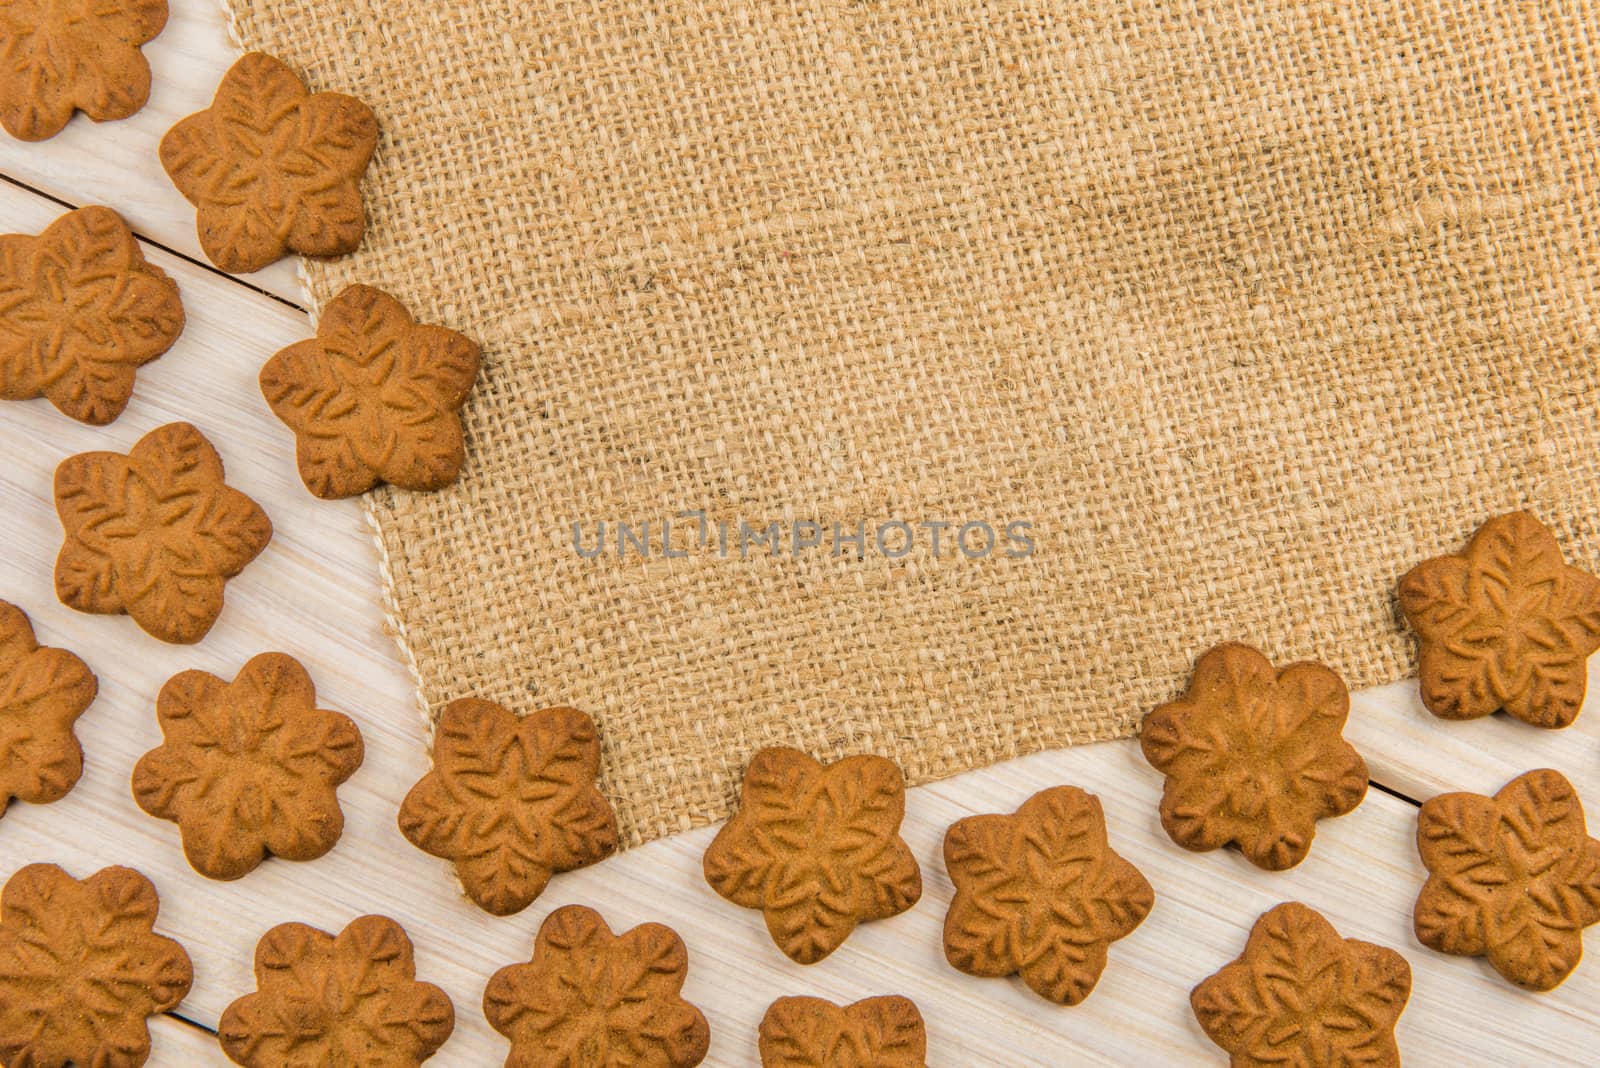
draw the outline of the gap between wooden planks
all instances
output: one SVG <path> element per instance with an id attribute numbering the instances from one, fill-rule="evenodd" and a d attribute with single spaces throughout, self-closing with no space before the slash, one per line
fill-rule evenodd
<path id="1" fill-rule="evenodd" d="M 755 1064 L 754 1031 L 767 1004 L 780 994 L 813 993 L 842 1001 L 894 991 L 915 997 L 930 1024 L 930 1065 L 1221 1063 L 1187 1011 L 1188 987 L 1239 953 L 1254 917 L 1279 901 L 1298 897 L 1323 911 L 1343 933 L 1399 948 L 1415 969 L 1415 993 L 1398 1030 L 1407 1065 L 1586 1064 L 1600 1041 L 1600 962 L 1590 959 L 1561 990 L 1540 997 L 1511 990 L 1481 962 L 1438 956 L 1411 937 L 1409 909 L 1423 876 L 1414 851 L 1415 807 L 1376 790 L 1354 815 L 1323 824 L 1310 860 L 1290 873 L 1262 874 L 1232 853 L 1189 855 L 1167 841 L 1154 814 L 1161 783 L 1128 742 L 1043 754 L 912 791 L 905 832 L 925 870 L 925 899 L 907 915 L 863 928 L 830 960 L 805 970 L 778 955 L 756 915 L 723 903 L 701 881 L 698 864 L 710 830 L 659 842 L 558 880 L 529 911 L 508 920 L 489 918 L 461 900 L 446 866 L 411 849 L 393 827 L 400 798 L 427 766 L 410 683 L 380 625 L 374 551 L 356 502 L 319 503 L 297 481 L 288 432 L 267 413 L 254 377 L 270 352 L 309 333 L 304 314 L 282 301 L 303 301 L 287 261 L 242 283 L 157 248 L 149 257 L 179 279 L 190 324 L 174 351 L 142 372 L 130 410 L 110 428 L 83 428 L 41 402 L 0 405 L 0 520 L 0 594 L 30 612 L 42 641 L 78 650 L 101 676 L 102 694 L 80 725 L 89 770 L 72 796 L 52 807 L 15 806 L 0 823 L 0 879 L 32 860 L 54 860 L 80 876 L 109 863 L 132 863 L 152 877 L 163 895 L 160 929 L 182 940 L 196 961 L 196 988 L 178 1012 L 209 1028 L 229 1001 L 252 988 L 249 963 L 255 940 L 270 926 L 293 918 L 335 930 L 363 911 L 382 911 L 403 922 L 417 944 L 420 977 L 443 985 L 457 1005 L 457 1030 L 434 1064 L 498 1064 L 506 1050 L 478 1010 L 483 984 L 496 967 L 526 958 L 538 921 L 562 903 L 594 904 L 618 928 L 653 919 L 673 924 L 691 947 L 688 995 L 712 1021 L 711 1065 Z M 273 861 L 238 883 L 216 884 L 194 874 L 182 859 L 175 826 L 143 816 L 126 786 L 135 759 L 160 741 L 152 710 L 159 685 L 175 671 L 197 666 L 230 677 L 249 656 L 273 648 L 300 656 L 317 682 L 322 703 L 355 716 L 367 740 L 367 764 L 340 793 L 349 825 L 331 856 L 304 866 Z M 60 535 L 49 498 L 51 471 L 62 457 L 91 448 L 127 449 L 144 431 L 177 418 L 196 422 L 221 450 L 231 482 L 261 501 L 278 529 L 272 547 L 228 588 L 228 607 L 214 632 L 196 648 L 163 647 L 124 619 L 82 616 L 56 603 L 49 578 Z M 940 926 L 951 893 L 939 853 L 944 828 L 965 814 L 1010 810 L 1037 789 L 1068 781 L 1102 797 L 1114 846 L 1143 870 L 1158 892 L 1151 919 L 1113 949 L 1105 978 L 1085 1005 L 1063 1010 L 1043 1003 L 1013 981 L 983 981 L 957 974 L 941 959 Z M 204 105 L 234 55 L 207 0 L 174 0 L 172 23 L 148 52 L 157 73 L 152 105 L 127 122 L 95 126 L 78 117 L 60 137 L 37 146 L 0 142 L 0 173 L 63 202 L 11 185 L 0 187 L 0 232 L 38 232 L 70 204 L 110 203 L 159 246 L 195 257 L 192 212 L 159 170 L 154 146 L 170 122 Z M 1540 732 L 1503 719 L 1444 725 L 1422 712 L 1409 683 L 1358 694 L 1347 735 L 1370 761 L 1374 781 L 1408 799 L 1451 788 L 1490 792 L 1529 767 L 1556 766 L 1600 812 L 1600 712 L 1593 707 L 1567 732 Z M 157 1020 L 154 1065 L 227 1063 L 211 1040 L 176 1019 Z"/>

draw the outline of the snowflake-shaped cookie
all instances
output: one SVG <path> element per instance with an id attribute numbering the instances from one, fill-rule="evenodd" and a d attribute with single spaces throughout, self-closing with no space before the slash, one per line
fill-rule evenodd
<path id="1" fill-rule="evenodd" d="M 397 819 L 403 835 L 424 851 L 452 861 L 468 895 L 482 908 L 496 915 L 509 915 L 526 907 L 543 891 L 552 874 L 591 864 L 616 851 L 618 828 L 610 805 L 595 786 L 601 749 L 592 719 L 574 708 L 550 708 L 520 719 L 492 702 L 466 698 L 448 704 L 438 720 L 434 736 L 433 769 L 408 793 Z"/>
<path id="2" fill-rule="evenodd" d="M 312 493 L 327 500 L 363 493 L 381 481 L 409 490 L 435 490 L 455 481 L 465 460 L 460 410 L 478 372 L 480 347 L 460 333 L 438 326 L 417 323 L 401 302 L 373 287 L 358 285 L 346 288 L 324 308 L 315 337 L 282 349 L 267 362 L 260 374 L 260 387 L 273 412 L 295 432 L 300 476 Z"/>
<path id="3" fill-rule="evenodd" d="M 926 1038 L 924 1021 L 914 1002 L 900 995 L 868 998 L 843 1007 L 816 997 L 784 997 L 770 1004 L 759 1029 L 759 1051 L 762 1068 L 926 1068 Z"/>
<path id="4" fill-rule="evenodd" d="M 222 610 L 225 580 L 238 574 L 269 542 L 273 528 L 255 501 L 225 484 L 222 461 L 210 443 L 189 423 L 173 423 L 149 432 L 128 453 L 90 452 L 69 457 L 56 468 L 54 483 L 56 508 L 66 535 L 55 566 L 55 586 L 61 602 L 86 613 L 127 613 L 147 632 L 166 642 L 194 643 L 206 634 Z"/>
<path id="5" fill-rule="evenodd" d="M 904 776 L 893 762 L 877 756 L 850 757 L 824 767 L 802 751 L 771 747 L 756 754 L 746 771 L 740 809 L 710 844 L 703 861 L 705 877 L 718 894 L 743 907 L 761 910 L 774 943 L 790 958 L 802 964 L 816 963 L 838 948 L 860 922 L 891 917 L 909 909 L 921 896 L 921 875 L 913 854 L 898 834 L 905 810 Z"/>
<path id="6" fill-rule="evenodd" d="M 116 211 L 92 205 L 65 214 L 36 237 L 16 233 L 0 238 L 0 398 L 19 401 L 44 396 L 64 414 L 94 426 L 115 421 L 131 398 L 137 369 L 164 354 L 180 336 L 185 319 L 176 283 L 162 270 L 146 262 L 138 242 Z"/>
<path id="7" fill-rule="evenodd" d="M 581 1065 L 585 1068 L 691 1068 L 704 1060 L 709 1044 L 709 1027 L 701 1011 L 680 996 L 687 970 L 687 949 L 675 932 L 660 924 L 646 923 L 616 936 L 596 911 L 582 906 L 567 906 L 553 912 L 539 929 L 531 961 L 496 971 L 485 991 L 482 1008 L 490 1024 L 512 1042 L 507 1065 Z"/>
<path id="8" fill-rule="evenodd" d="M 1352 939 L 1343 939 L 1324 917 L 1301 903 L 1290 901 L 1260 916 L 1252 930 L 1243 955 L 1197 986 L 1191 993 L 1191 1007 L 1208 1037 L 1231 1055 L 1231 1068 L 1280 1068 L 1287 1065 L 1360 1065 L 1366 1068 L 1399 1068 L 1400 1059 L 1393 1031 L 1411 993 L 1411 969 L 1401 954 L 1381 946 Z"/>
<path id="9" fill-rule="evenodd" d="M 336 936 L 297 922 L 272 927 L 259 941 L 254 959 L 257 991 L 231 1003 L 218 1024 L 218 1038 L 229 1059 L 248 1068 L 415 1068 L 441 1048 L 455 1027 L 454 1008 L 448 996 L 435 985 L 416 981 L 413 945 L 400 925 L 385 916 L 370 915 L 357 918 Z"/>
<path id="10" fill-rule="evenodd" d="M 167 0 L 8 0 L 0 6 L 0 123 L 13 137 L 34 142 L 54 136 L 66 125 L 75 110 L 81 110 L 96 122 L 130 117 L 147 103 L 151 86 L 151 70 L 139 47 L 158 36 L 168 17 Z"/>
<path id="11" fill-rule="evenodd" d="M 960 820 L 948 830 L 944 843 L 945 862 L 956 891 L 945 922 L 945 953 L 952 966 L 970 974 L 995 977 L 1017 974 L 1040 996 L 1060 1004 L 1077 1005 L 1092 991 L 1106 965 L 1108 946 L 1138 927 L 1154 904 L 1153 889 L 1140 872 L 1110 848 L 1099 799 L 1075 787 L 1061 786 L 1036 793 L 1012 815 L 979 815 Z"/>
<path id="12" fill-rule="evenodd" d="M 181 120 L 163 138 L 159 151 L 162 164 L 181 193 L 197 208 L 197 230 L 202 249 L 221 270 L 240 273 L 256 271 L 291 252 L 328 257 L 354 251 L 366 227 L 359 182 L 377 145 L 378 127 L 372 110 L 354 97 L 332 92 L 309 93 L 297 75 L 281 61 L 262 53 L 248 53 L 225 74 L 210 108 Z"/>
<path id="13" fill-rule="evenodd" d="M 314 685 L 300 663 L 283 653 L 266 653 L 249 660 L 232 683 L 196 669 L 175 675 L 163 686 L 156 704 L 165 744 L 143 755 L 132 776 L 133 797 L 148 814 L 180 824 L 184 853 L 196 871 L 213 879 L 236 879 L 255 869 L 268 854 L 304 862 L 326 854 L 340 837 L 344 822 L 335 791 L 362 764 L 363 742 L 357 727 L 346 715 L 316 708 Z"/>
<path id="14" fill-rule="evenodd" d="M 1282 870 L 1298 864 L 1310 851 L 1317 820 L 1349 813 L 1363 800 L 1367 787 L 1367 768 L 1360 754 L 1341 737 L 1349 709 L 1349 694 L 1342 680 L 1324 665 L 1301 661 L 1277 671 L 1261 652 L 1239 644 L 1221 644 L 1198 660 L 1189 690 L 1179 699 L 1149 713 L 1142 724 L 1141 743 L 1146 760 L 1167 776 L 1160 808 L 1163 825 L 1176 844 L 1200 852 L 1234 843 L 1251 862 L 1266 870 Z"/>
<path id="15" fill-rule="evenodd" d="M 0 897 L 0 1062 L 14 1066 L 113 1065 L 134 1068 L 145 1063 L 151 1048 L 146 1018 L 175 1008 L 187 994 L 194 978 L 190 960 L 180 944 L 152 931 L 160 903 L 151 882 L 132 868 L 108 867 L 80 882 L 53 864 L 32 864 L 12 875 Z"/>
<path id="16" fill-rule="evenodd" d="M 1587 660 L 1600 646 L 1600 579 L 1566 563 L 1552 532 L 1527 512 L 1514 512 L 1487 521 L 1462 553 L 1434 558 L 1415 567 L 1399 583 L 1399 601 L 1408 621 L 1419 636 L 1419 673 L 1423 703 L 1434 714 L 1447 719 L 1474 719 L 1501 710 L 1529 724 L 1550 728 L 1567 727 L 1582 708 L 1587 682 Z"/>
<path id="17" fill-rule="evenodd" d="M 1492 798 L 1465 792 L 1439 795 L 1419 809 L 1417 844 L 1429 876 L 1416 902 L 1413 919 L 1418 940 L 1441 953 L 1485 957 L 1503 977 L 1523 988 L 1538 991 L 1552 990 L 1571 974 L 1582 956 L 1582 929 L 1600 921 L 1600 840 L 1588 836 L 1582 804 L 1568 780 L 1557 771 L 1542 768 L 1517 777 Z"/>
<path id="18" fill-rule="evenodd" d="M 0 600 L 0 814 L 14 798 L 33 804 L 53 803 L 66 795 L 82 775 L 83 756 L 72 726 L 97 695 L 97 679 L 79 657 L 63 649 L 40 647 L 24 611 Z"/>

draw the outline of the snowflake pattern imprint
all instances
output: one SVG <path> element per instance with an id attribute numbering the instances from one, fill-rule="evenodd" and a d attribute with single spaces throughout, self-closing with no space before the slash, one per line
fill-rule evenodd
<path id="1" fill-rule="evenodd" d="M 65 127 L 75 111 L 81 111 L 97 122 L 128 118 L 145 106 L 151 90 L 151 69 L 140 48 L 160 34 L 168 19 L 168 0 L 9 0 L 0 6 L 0 123 L 11 135 L 27 142 L 51 138 Z"/>
<path id="2" fill-rule="evenodd" d="M 926 1068 L 926 1036 L 923 1018 L 914 1002 L 903 996 L 872 997 L 844 1006 L 816 997 L 783 997 L 771 1003 L 759 1028 L 759 1052 L 762 1068 Z"/>
<path id="3" fill-rule="evenodd" d="M 39 646 L 27 615 L 14 605 L 0 600 L 0 815 L 15 798 L 31 804 L 48 804 L 63 798 L 79 780 L 83 769 L 83 755 L 73 725 L 94 700 L 98 691 L 97 679 L 82 660 L 70 651 Z"/>
<path id="4" fill-rule="evenodd" d="M 151 1043 L 147 1018 L 176 1008 L 189 991 L 194 978 L 190 959 L 178 941 L 153 933 L 160 902 L 148 878 L 130 868 L 108 867 L 80 881 L 53 864 L 31 864 L 12 875 L 0 896 L 0 1060 L 7 1064 L 55 1068 L 67 1064 L 136 1068 L 147 1061 Z"/>
<path id="5" fill-rule="evenodd" d="M 519 718 L 493 702 L 463 698 L 446 706 L 434 730 L 433 769 L 408 792 L 397 819 L 403 835 L 421 850 L 451 861 L 469 897 L 492 915 L 510 915 L 528 906 L 544 889 L 553 874 L 596 863 L 617 850 L 618 828 L 610 805 L 595 786 L 601 749 L 592 719 L 574 708 L 550 708 Z"/>
<path id="6" fill-rule="evenodd" d="M 132 776 L 132 791 L 139 806 L 152 816 L 179 824 L 185 856 L 196 871 L 212 879 L 235 880 L 255 869 L 268 855 L 302 862 L 325 855 L 339 839 L 345 823 L 335 790 L 362 764 L 364 749 L 360 732 L 347 715 L 317 708 L 314 685 L 300 662 L 283 653 L 266 653 L 250 659 L 231 683 L 201 670 L 185 671 L 169 679 L 160 692 L 156 707 L 165 743 L 141 757 Z"/>
<path id="7" fill-rule="evenodd" d="M 333 92 L 309 93 L 295 72 L 276 58 L 255 51 L 240 58 L 222 79 L 210 108 L 181 120 L 161 139 L 160 161 L 176 187 L 197 209 L 197 232 L 202 249 L 218 268 L 233 273 L 255 272 L 291 252 L 312 256 L 333 256 L 351 252 L 360 244 L 366 225 L 359 184 L 377 145 L 378 127 L 372 110 L 356 98 Z"/>
<path id="8" fill-rule="evenodd" d="M 1254 924 L 1242 956 L 1193 988 L 1190 1005 L 1207 1036 L 1230 1055 L 1232 1068 L 1280 1068 L 1284 1065 L 1360 1065 L 1364 1068 L 1399 1068 L 1401 1061 L 1393 1030 L 1408 1000 L 1412 983 L 1410 966 L 1400 954 L 1388 948 L 1340 936 L 1323 916 L 1301 903 L 1289 902 L 1269 910 Z"/>
<path id="9" fill-rule="evenodd" d="M 175 280 L 145 260 L 141 247 L 121 217 L 109 208 L 90 206 L 64 214 L 36 237 L 18 233 L 0 237 L 0 399 L 23 400 L 44 397 L 67 416 L 94 426 L 114 422 L 130 401 L 138 368 L 162 356 L 176 343 L 186 321 Z"/>
<path id="10" fill-rule="evenodd" d="M 905 779 L 895 763 L 877 756 L 848 757 L 825 767 L 798 749 L 766 748 L 755 755 L 746 771 L 739 810 L 714 838 L 702 861 L 706 879 L 718 893 L 739 906 L 761 910 L 773 941 L 793 961 L 812 964 L 832 953 L 861 922 L 892 917 L 912 907 L 922 894 L 921 870 L 899 832 L 905 809 Z"/>
<path id="11" fill-rule="evenodd" d="M 676 933 L 664 925 L 648 922 L 616 936 L 596 911 L 582 906 L 567 906 L 553 912 L 541 925 L 530 962 L 502 968 L 489 980 L 482 1008 L 491 1026 L 512 1042 L 507 1065 L 582 1065 L 586 1068 L 692 1068 L 703 1060 L 709 1047 L 709 1028 L 703 1013 L 680 996 L 688 965 L 687 949 Z"/>
<path id="12" fill-rule="evenodd" d="M 358 1065 L 374 1068 L 415 1068 L 434 1054 L 455 1030 L 454 1008 L 448 996 L 437 985 L 416 981 L 413 945 L 400 925 L 387 917 L 372 915 L 358 917 L 336 936 L 300 923 L 286 923 L 269 930 L 257 945 L 254 964 L 257 990 L 229 1004 L 218 1025 L 218 1039 L 228 1058 L 247 1068 L 341 1068 Z"/>
<path id="13" fill-rule="evenodd" d="M 297 464 L 303 482 L 314 495 L 327 500 L 361 494 L 381 481 L 411 491 L 435 491 L 455 481 L 466 459 L 460 412 L 477 375 L 481 353 L 478 345 L 458 332 L 417 322 L 397 299 L 373 287 L 358 285 L 346 288 L 324 309 L 314 338 L 287 346 L 272 357 L 260 371 L 260 387 L 273 412 L 295 433 Z"/>
<path id="14" fill-rule="evenodd" d="M 944 926 L 945 953 L 952 966 L 969 974 L 993 978 L 1017 974 L 1039 996 L 1062 1005 L 1078 1005 L 1092 992 L 1107 964 L 1109 945 L 1139 927 L 1154 905 L 1154 891 L 1140 871 L 1110 848 L 1100 800 L 1076 787 L 1060 786 L 1033 795 L 1013 815 L 979 815 L 960 820 L 948 830 L 944 845 L 946 866 L 956 890 Z"/>
<path id="15" fill-rule="evenodd" d="M 69 457 L 56 468 L 54 483 L 56 509 L 66 535 L 55 566 L 55 587 L 61 602 L 84 613 L 127 614 L 146 632 L 168 643 L 197 643 L 210 629 L 223 609 L 224 585 L 263 550 L 272 536 L 271 522 L 253 500 L 225 484 L 222 461 L 207 439 L 189 423 L 172 423 L 149 432 L 125 455 L 112 452 L 88 452 Z"/>
<path id="16" fill-rule="evenodd" d="M 1581 961 L 1583 928 L 1600 921 L 1600 841 L 1588 836 L 1582 804 L 1570 782 L 1558 772 L 1542 768 L 1517 777 L 1492 798 L 1460 791 L 1431 798 L 1419 809 L 1417 845 L 1429 875 L 1414 908 L 1414 925 L 1418 941 L 1442 953 L 1484 957 L 1506 980 L 1531 991 L 1549 991 L 1564 981 Z"/>
<path id="17" fill-rule="evenodd" d="M 1318 820 L 1348 814 L 1360 804 L 1368 788 L 1367 767 L 1359 753 L 1341 736 L 1351 704 L 1343 680 L 1322 664 L 1300 661 L 1277 671 L 1261 652 L 1230 642 L 1211 649 L 1197 661 L 1189 690 L 1179 699 L 1154 710 L 1144 718 L 1139 740 L 1146 760 L 1166 776 L 1160 810 L 1162 824 L 1175 843 L 1194 851 L 1209 851 L 1233 843 L 1254 865 L 1273 872 L 1295 866 L 1309 853 Z"/>
<path id="18" fill-rule="evenodd" d="M 1486 521 L 1462 553 L 1434 558 L 1414 567 L 1399 583 L 1399 602 L 1419 641 L 1418 669 L 1423 703 L 1435 716 L 1455 720 L 1479 718 L 1501 710 L 1532 726 L 1561 729 L 1571 724 L 1582 708 L 1587 682 L 1587 660 L 1600 646 L 1600 579 L 1566 563 L 1553 534 L 1530 513 L 1514 512 Z"/>

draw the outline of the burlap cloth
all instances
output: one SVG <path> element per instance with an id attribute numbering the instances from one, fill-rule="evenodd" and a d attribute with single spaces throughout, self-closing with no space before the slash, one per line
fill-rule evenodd
<path id="1" fill-rule="evenodd" d="M 603 781 L 630 843 L 722 817 L 752 751 L 774 743 L 893 756 L 915 783 L 1038 749 L 1122 735 L 1184 682 L 1193 657 L 1220 638 L 1255 642 L 1275 658 L 1323 657 L 1355 687 L 1408 674 L 1413 654 L 1393 604 L 1395 578 L 1418 559 L 1456 548 L 1488 514 L 1527 504 L 1554 526 L 1570 557 L 1591 567 L 1600 544 L 1600 333 L 1600 4 L 1451 0 L 1325 2 L 618 0 L 228 0 L 242 44 L 281 55 L 320 87 L 356 93 L 376 109 L 385 133 L 366 186 L 371 232 L 356 256 L 306 267 L 316 301 L 359 279 L 395 292 L 420 315 L 482 339 L 487 365 L 468 409 L 469 464 L 460 484 L 436 495 L 373 494 L 395 623 L 429 709 L 468 694 L 526 709 L 572 703 L 597 715 L 605 747 Z M 697 508 L 726 523 L 816 523 L 1032 522 L 1032 557 L 930 555 L 926 539 L 900 560 L 822 549 L 722 558 L 713 538 L 684 557 L 576 553 L 572 524 L 651 523 Z"/>

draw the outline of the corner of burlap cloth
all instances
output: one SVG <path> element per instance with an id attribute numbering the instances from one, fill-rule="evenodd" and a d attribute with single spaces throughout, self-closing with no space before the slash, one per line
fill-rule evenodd
<path id="1" fill-rule="evenodd" d="M 315 88 L 352 92 L 376 108 L 385 134 L 365 187 L 371 232 L 357 255 L 305 268 L 316 301 L 357 279 L 395 292 L 420 316 L 480 338 L 487 362 L 467 412 L 470 463 L 460 484 L 438 494 L 373 493 L 390 612 L 427 710 L 471 694 L 521 710 L 572 703 L 596 715 L 604 742 L 603 782 L 630 844 L 724 816 L 749 754 L 768 743 L 893 756 L 916 783 L 1035 750 L 1127 734 L 1145 710 L 1181 686 L 1194 654 L 1225 637 L 1256 643 L 1276 659 L 1318 656 L 1358 686 L 1402 677 L 1413 665 L 1392 601 L 1395 578 L 1418 559 L 1458 547 L 1485 516 L 1526 505 L 1555 528 L 1571 558 L 1590 564 L 1600 543 L 1600 440 L 1593 400 L 1600 388 L 1600 118 L 1594 5 L 1412 0 L 1389 3 L 1088 2 L 622 2 L 225 0 L 239 41 L 295 63 Z M 722 553 L 713 535 L 661 552 L 616 551 L 612 537 L 689 513 L 708 530 L 913 529 L 915 551 Z M 1032 554 L 929 552 L 928 531 L 936 523 L 1031 524 Z M 600 523 L 610 524 L 606 552 L 588 557 Z"/>

